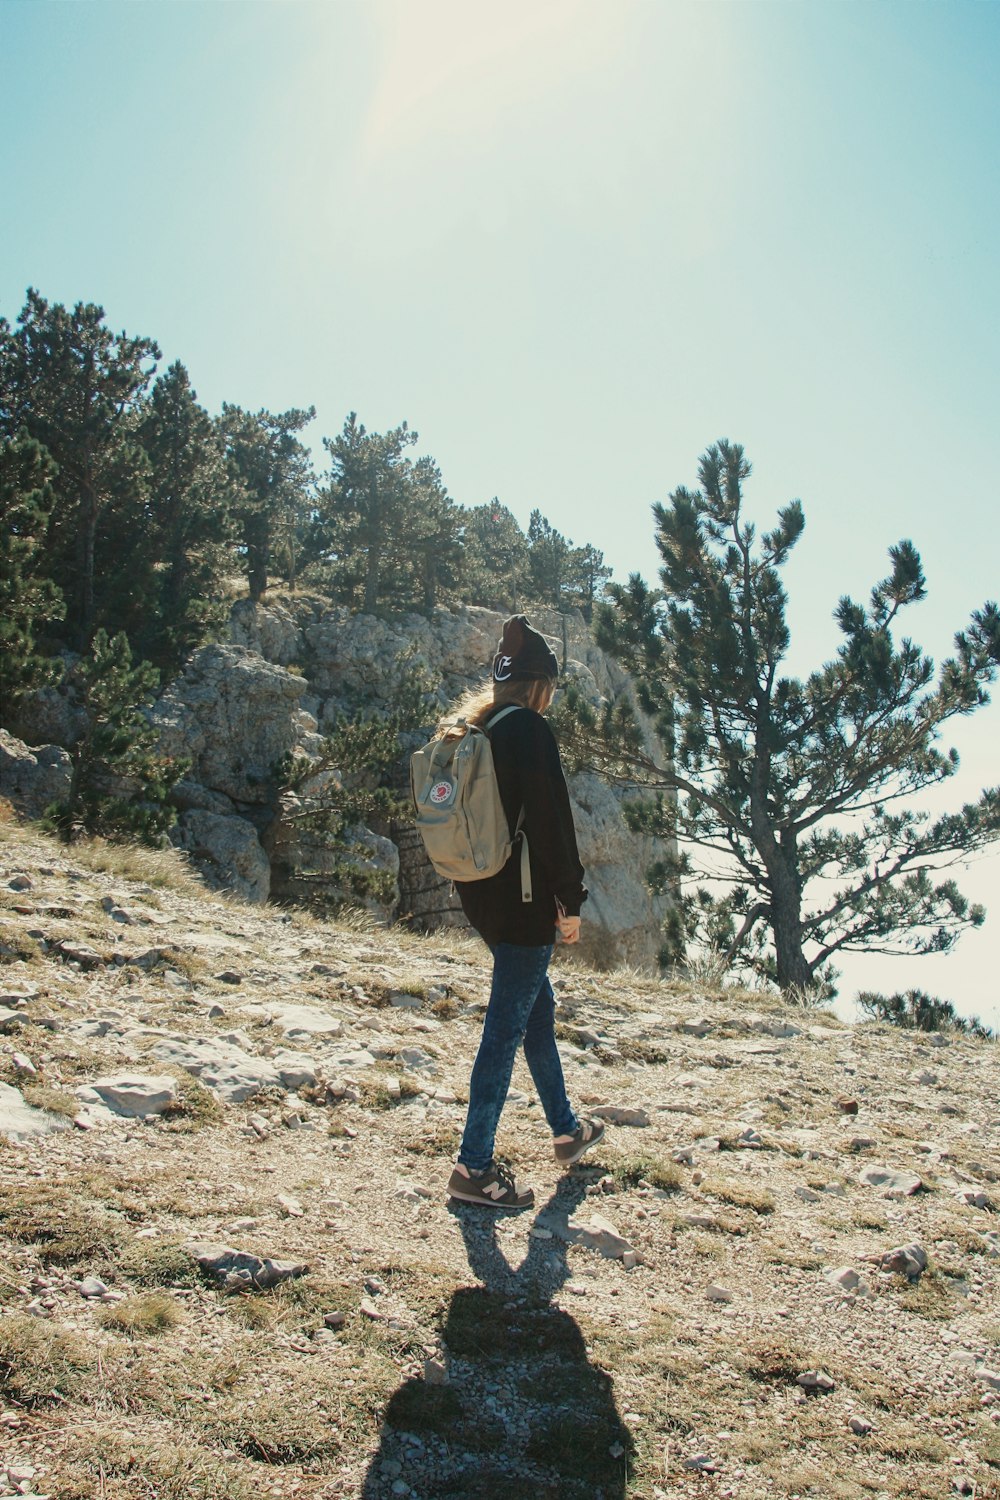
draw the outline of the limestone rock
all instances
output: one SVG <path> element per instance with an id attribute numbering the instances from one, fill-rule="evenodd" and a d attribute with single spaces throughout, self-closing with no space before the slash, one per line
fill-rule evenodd
<path id="1" fill-rule="evenodd" d="M 621 1258 L 627 1251 L 633 1250 L 632 1245 L 623 1237 L 612 1223 L 601 1215 L 593 1212 L 586 1220 L 571 1219 L 568 1224 L 568 1230 L 575 1240 L 587 1248 L 598 1250 L 605 1257 L 611 1259 Z"/>
<path id="2" fill-rule="evenodd" d="M 796 1378 L 796 1384 L 809 1393 L 815 1394 L 832 1392 L 835 1388 L 835 1381 L 824 1372 L 816 1370 L 808 1370 L 799 1374 Z"/>
<path id="3" fill-rule="evenodd" d="M 881 1256 L 880 1265 L 882 1269 L 902 1274 L 911 1280 L 918 1280 L 928 1266 L 928 1253 L 919 1243 L 913 1242 L 904 1246 L 897 1246 Z"/>
<path id="4" fill-rule="evenodd" d="M 28 1105 L 19 1089 L 0 1081 L 0 1134 L 14 1141 L 25 1140 L 67 1128 L 69 1122 L 62 1116 Z"/>
<path id="5" fill-rule="evenodd" d="M 131 1118 L 141 1118 L 162 1113 L 176 1102 L 177 1088 L 175 1079 L 169 1075 L 150 1075 L 138 1073 L 123 1073 L 118 1075 L 101 1078 L 77 1088 L 76 1093 L 82 1103 L 101 1105 L 116 1115 Z"/>
<path id="6" fill-rule="evenodd" d="M 241 1102 L 265 1086 L 281 1084 L 279 1070 L 271 1060 L 253 1056 L 241 1047 L 222 1039 L 172 1035 L 164 1033 L 152 1045 L 151 1052 L 159 1061 L 179 1066 L 196 1077 L 226 1102 Z"/>
<path id="7" fill-rule="evenodd" d="M 911 1196 L 922 1188 L 922 1180 L 917 1174 L 885 1166 L 872 1166 L 862 1170 L 858 1180 L 864 1185 L 880 1188 L 886 1196 Z"/>
<path id="8" fill-rule="evenodd" d="M 272 795 L 273 765 L 297 743 L 297 727 L 292 720 L 306 685 L 303 679 L 239 646 L 206 645 L 194 653 L 181 673 L 152 708 L 152 721 L 159 731 L 161 752 L 191 759 L 190 779 L 241 803 L 266 804 Z"/>
<path id="9" fill-rule="evenodd" d="M 341 1036 L 343 1029 L 342 1021 L 317 1006 L 279 1001 L 267 1001 L 242 1007 L 246 1013 L 265 1016 L 272 1020 L 286 1036 Z"/>
<path id="10" fill-rule="evenodd" d="M 231 1290 L 239 1290 L 241 1284 L 261 1290 L 270 1288 L 283 1281 L 301 1276 L 309 1270 L 308 1264 L 303 1262 L 274 1260 L 268 1257 L 262 1257 L 224 1245 L 194 1242 L 187 1245 L 187 1250 L 203 1269 L 216 1277 Z"/>
<path id="11" fill-rule="evenodd" d="M 300 625 L 291 612 L 279 604 L 262 605 L 249 599 L 236 601 L 231 611 L 229 625 L 229 638 L 231 643 L 257 654 L 269 662 L 283 666 L 302 661 L 306 647 L 305 639 Z"/>
<path id="12" fill-rule="evenodd" d="M 270 866 L 253 824 L 242 818 L 197 810 L 182 813 L 171 835 L 172 842 L 191 856 L 212 888 L 231 891 L 242 899 L 255 904 L 266 903 L 270 892 Z"/>
<path id="13" fill-rule="evenodd" d="M 601 1105 L 590 1109 L 589 1113 L 595 1117 L 605 1120 L 620 1126 L 644 1127 L 650 1125 L 650 1118 L 646 1110 L 641 1108 L 615 1105 Z"/>
<path id="14" fill-rule="evenodd" d="M 72 772 L 71 757 L 61 746 L 53 744 L 31 748 L 4 729 L 0 729 L 0 793 L 29 818 L 39 818 L 50 803 L 62 799 L 68 794 Z"/>

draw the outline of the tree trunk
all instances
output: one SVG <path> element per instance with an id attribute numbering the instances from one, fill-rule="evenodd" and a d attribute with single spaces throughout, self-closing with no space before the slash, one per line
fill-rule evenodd
<path id="1" fill-rule="evenodd" d="M 772 887 L 771 912 L 770 921 L 775 945 L 778 985 L 783 991 L 793 987 L 807 987 L 811 981 L 811 970 L 802 949 L 801 905 L 799 892 L 794 881 L 782 881 L 779 887 Z"/>
<path id="2" fill-rule="evenodd" d="M 259 603 L 267 589 L 270 542 L 267 518 L 261 514 L 248 519 L 245 531 L 247 549 L 248 583 L 249 596 L 252 602 Z"/>
<path id="3" fill-rule="evenodd" d="M 377 607 L 381 561 L 381 547 L 379 542 L 373 540 L 368 550 L 363 605 L 363 613 L 372 614 Z"/>
<path id="4" fill-rule="evenodd" d="M 767 792 L 769 765 L 766 743 L 767 721 L 757 728 L 757 747 L 750 794 L 750 817 L 753 842 L 766 868 L 770 893 L 770 924 L 775 946 L 778 985 L 782 990 L 807 986 L 811 979 L 811 971 L 802 949 L 801 896 L 795 836 L 786 830 L 781 843 L 776 838 L 767 811 Z"/>

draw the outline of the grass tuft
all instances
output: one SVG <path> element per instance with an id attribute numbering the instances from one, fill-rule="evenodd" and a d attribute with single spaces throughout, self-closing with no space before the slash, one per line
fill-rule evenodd
<path id="1" fill-rule="evenodd" d="M 162 1292 L 149 1292 L 126 1298 L 122 1301 L 102 1308 L 99 1315 L 100 1325 L 135 1336 L 159 1333 L 175 1328 L 183 1317 L 176 1299 Z"/>

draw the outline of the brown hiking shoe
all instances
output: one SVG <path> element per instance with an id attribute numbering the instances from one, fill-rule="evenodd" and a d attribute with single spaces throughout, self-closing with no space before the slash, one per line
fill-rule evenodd
<path id="1" fill-rule="evenodd" d="M 493 1209 L 524 1209 L 532 1206 L 534 1202 L 533 1189 L 518 1190 L 512 1173 L 503 1165 L 494 1163 L 479 1176 L 466 1176 L 456 1167 L 448 1181 L 448 1192 L 452 1198 Z"/>
<path id="2" fill-rule="evenodd" d="M 564 1166 L 571 1166 L 581 1158 L 585 1152 L 595 1145 L 604 1137 L 605 1125 L 601 1120 L 584 1118 L 570 1140 L 554 1143 L 554 1151 L 557 1162 Z"/>

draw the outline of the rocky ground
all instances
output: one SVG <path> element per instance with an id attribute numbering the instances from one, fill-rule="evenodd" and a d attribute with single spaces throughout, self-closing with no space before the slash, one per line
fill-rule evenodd
<path id="1" fill-rule="evenodd" d="M 502 1122 L 500 1148 L 536 1186 L 536 1210 L 510 1217 L 450 1204 L 444 1195 L 489 979 L 480 949 L 457 933 L 428 939 L 225 901 L 201 891 L 175 857 L 58 846 L 8 819 L 0 832 L 0 1491 L 66 1500 L 297 1497 L 719 1497 L 1000 1497 L 1000 1050 L 963 1037 L 914 1035 L 782 1007 L 770 996 L 669 985 L 629 971 L 602 975 L 559 957 L 560 1039 L 573 1100 L 608 1119 L 607 1138 L 583 1165 L 560 1175 L 523 1066 Z"/>

